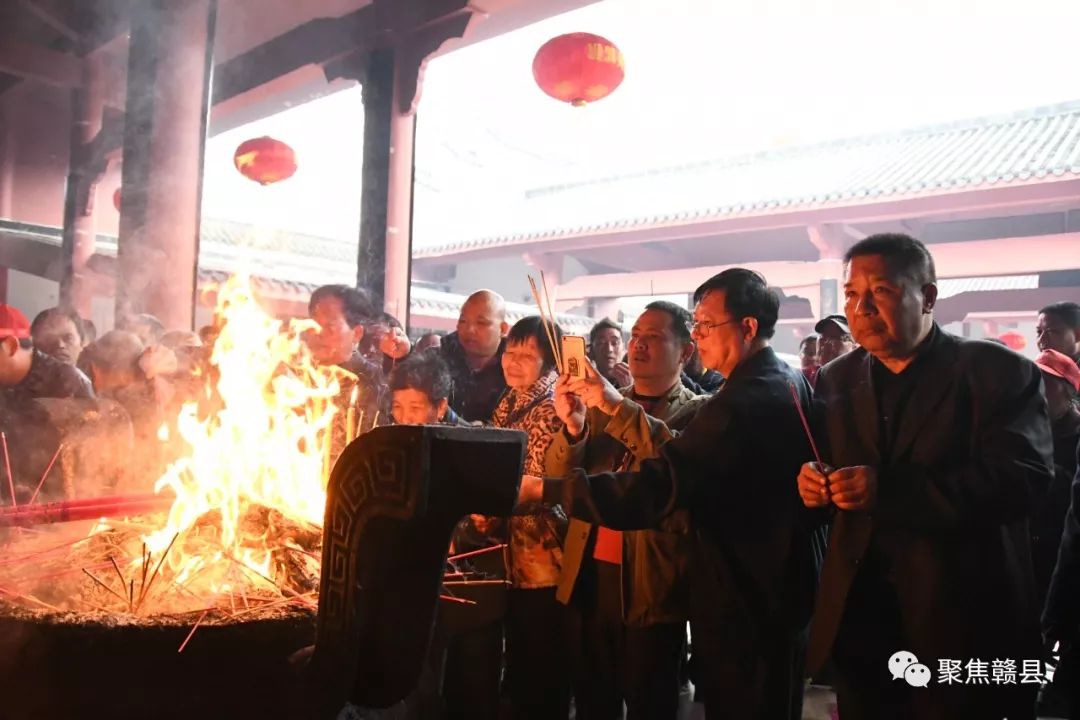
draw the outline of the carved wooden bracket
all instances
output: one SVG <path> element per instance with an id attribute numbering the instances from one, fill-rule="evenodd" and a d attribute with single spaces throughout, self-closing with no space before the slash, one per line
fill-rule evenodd
<path id="1" fill-rule="evenodd" d="M 106 112 L 103 118 L 102 128 L 90 143 L 83 145 L 78 158 L 72 158 L 72 168 L 78 168 L 79 185 L 76 198 L 76 213 L 85 216 L 90 215 L 93 211 L 94 190 L 107 170 L 109 162 L 109 157 L 122 142 L 124 116 L 119 113 Z"/>
<path id="2" fill-rule="evenodd" d="M 463 37 L 473 19 L 483 15 L 472 8 L 468 0 L 442 0 L 435 2 L 416 0 L 376 1 L 369 9 L 372 14 L 363 18 L 366 22 L 356 21 L 359 29 L 355 50 L 347 55 L 329 60 L 322 65 L 328 82 L 341 77 L 360 81 L 364 87 L 365 103 L 372 101 L 375 89 L 369 89 L 365 80 L 374 51 L 392 47 L 395 66 L 394 85 L 398 100 L 396 110 L 405 116 L 415 113 L 419 100 L 424 68 L 429 59 L 448 41 Z"/>
<path id="3" fill-rule="evenodd" d="M 398 100 L 398 111 L 407 116 L 415 112 L 419 102 L 423 73 L 428 60 L 449 40 L 463 37 L 474 16 L 472 10 L 452 16 L 436 24 L 425 27 L 407 38 L 397 46 L 397 65 L 395 78 Z"/>

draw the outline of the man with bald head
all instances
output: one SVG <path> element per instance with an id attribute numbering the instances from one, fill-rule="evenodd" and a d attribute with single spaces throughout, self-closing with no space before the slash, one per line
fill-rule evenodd
<path id="1" fill-rule="evenodd" d="M 501 357 L 505 343 L 504 338 L 508 331 L 504 298 L 491 290 L 480 290 L 470 295 L 461 308 L 456 331 L 444 337 L 438 351 L 450 367 L 454 386 L 450 399 L 450 407 L 467 421 L 488 421 L 506 385 L 502 370 Z"/>

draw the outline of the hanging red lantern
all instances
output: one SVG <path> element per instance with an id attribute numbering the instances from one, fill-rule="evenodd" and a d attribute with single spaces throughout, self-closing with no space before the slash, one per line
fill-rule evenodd
<path id="1" fill-rule="evenodd" d="M 1006 346 L 1015 351 L 1020 351 L 1024 349 L 1027 343 L 1024 335 L 1017 331 L 1007 331 L 999 336 L 999 340 L 1005 344 Z"/>
<path id="2" fill-rule="evenodd" d="M 614 91 L 624 79 L 624 59 L 620 50 L 605 38 L 590 33 L 571 33 L 551 39 L 538 50 L 533 62 L 533 74 L 538 85 L 549 96 L 577 107 L 602 99 Z"/>
<path id="3" fill-rule="evenodd" d="M 113 204 L 116 210 L 120 213 L 121 207 L 121 203 L 122 197 L 121 188 L 117 187 L 113 194 Z"/>
<path id="4" fill-rule="evenodd" d="M 246 177 L 263 185 L 268 185 L 291 177 L 297 171 L 297 163 L 295 153 L 291 147 L 280 141 L 266 136 L 245 141 L 239 146 L 234 155 L 234 163 L 238 171 Z"/>

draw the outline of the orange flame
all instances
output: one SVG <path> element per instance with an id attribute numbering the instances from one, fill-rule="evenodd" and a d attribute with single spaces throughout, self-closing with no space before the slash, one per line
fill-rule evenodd
<path id="1" fill-rule="evenodd" d="M 218 595 L 242 584 L 258 583 L 257 575 L 276 584 L 271 554 L 282 538 L 267 537 L 266 528 L 245 528 L 245 517 L 253 508 L 267 508 L 298 524 L 322 526 L 329 469 L 329 439 L 342 379 L 353 376 L 339 368 L 316 365 L 301 335 L 315 325 L 313 321 L 292 321 L 286 326 L 266 314 L 257 304 L 247 277 L 235 276 L 224 283 L 218 294 L 217 319 L 221 329 L 209 363 L 217 370 L 216 388 L 222 407 L 209 417 L 200 418 L 197 404 L 184 405 L 176 427 L 191 451 L 167 469 L 154 491 L 170 490 L 177 495 L 164 526 L 143 538 L 148 549 L 156 556 L 165 551 L 175 537 L 181 538 L 166 557 L 171 576 L 195 595 Z M 203 532 L 210 513 L 212 529 Z"/>

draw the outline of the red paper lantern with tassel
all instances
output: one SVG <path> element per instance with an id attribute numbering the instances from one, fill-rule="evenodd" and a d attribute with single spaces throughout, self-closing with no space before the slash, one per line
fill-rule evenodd
<path id="1" fill-rule="evenodd" d="M 291 177 L 297 171 L 297 163 L 295 153 L 292 148 L 283 142 L 269 137 L 261 137 L 248 140 L 239 146 L 234 155 L 234 163 L 238 171 L 246 177 L 263 185 L 269 185 Z"/>
<path id="2" fill-rule="evenodd" d="M 533 74 L 538 85 L 549 96 L 577 107 L 602 99 L 612 93 L 624 80 L 624 59 L 620 50 L 605 38 L 590 33 L 571 33 L 554 38 L 543 45 L 538 51 L 533 62 Z"/>

